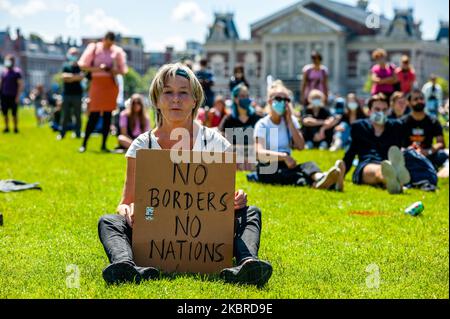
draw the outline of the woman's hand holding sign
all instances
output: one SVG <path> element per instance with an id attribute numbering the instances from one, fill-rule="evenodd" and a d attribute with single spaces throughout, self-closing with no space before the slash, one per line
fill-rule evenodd
<path id="1" fill-rule="evenodd" d="M 235 192 L 234 206 L 235 210 L 241 209 L 246 207 L 247 205 L 247 194 L 242 190 L 237 190 L 239 191 Z"/>
<path id="2" fill-rule="evenodd" d="M 130 227 L 133 227 L 134 221 L 134 203 L 129 204 L 131 205 L 123 204 L 119 205 L 118 210 L 118 214 L 124 216 L 127 222 Z"/>

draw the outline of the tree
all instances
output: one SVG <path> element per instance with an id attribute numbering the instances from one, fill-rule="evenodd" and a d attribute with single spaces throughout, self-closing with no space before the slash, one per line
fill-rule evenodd
<path id="1" fill-rule="evenodd" d="M 138 72 L 131 67 L 130 66 L 127 73 L 124 77 L 124 97 L 128 97 L 135 93 L 141 93 L 140 90 L 142 86 L 142 78 Z"/>
<path id="2" fill-rule="evenodd" d="M 155 68 L 149 68 L 146 72 L 144 76 L 142 78 L 141 88 L 141 92 L 147 94 L 149 90 L 151 83 L 156 75 L 157 71 L 157 69 Z"/>

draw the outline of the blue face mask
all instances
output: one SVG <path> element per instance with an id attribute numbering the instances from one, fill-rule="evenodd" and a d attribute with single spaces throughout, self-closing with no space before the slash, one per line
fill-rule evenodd
<path id="1" fill-rule="evenodd" d="M 322 100 L 320 99 L 313 99 L 311 102 L 313 107 L 320 108 L 318 107 L 322 107 Z"/>
<path id="2" fill-rule="evenodd" d="M 77 56 L 72 55 L 68 55 L 67 57 L 68 61 L 74 63 L 72 62 L 76 62 L 78 60 Z"/>
<path id="3" fill-rule="evenodd" d="M 284 101 L 273 101 L 272 103 L 272 107 L 275 112 L 279 115 L 282 116 L 284 115 L 286 110 L 286 106 Z"/>
<path id="4" fill-rule="evenodd" d="M 249 112 L 251 103 L 252 102 L 250 98 L 242 98 L 240 99 L 239 100 L 239 106 L 244 109 L 248 112 Z"/>

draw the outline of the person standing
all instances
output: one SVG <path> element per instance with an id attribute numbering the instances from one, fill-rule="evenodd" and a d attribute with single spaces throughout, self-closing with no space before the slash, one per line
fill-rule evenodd
<path id="1" fill-rule="evenodd" d="M 376 49 L 372 54 L 372 58 L 376 63 L 371 70 L 372 76 L 371 78 L 373 83 L 371 93 L 371 95 L 376 95 L 380 93 L 383 93 L 389 102 L 391 96 L 395 91 L 395 84 L 399 82 L 395 73 L 396 68 L 394 64 L 388 63 L 387 58 L 387 52 L 383 49 Z"/>
<path id="2" fill-rule="evenodd" d="M 322 63 L 322 57 L 320 53 L 313 51 L 311 57 L 313 63 L 305 66 L 303 69 L 303 78 L 301 88 L 301 96 L 304 107 L 309 104 L 308 98 L 311 91 L 318 90 L 323 93 L 325 97 L 325 101 L 328 101 L 329 92 L 328 91 L 328 70 Z"/>
<path id="3" fill-rule="evenodd" d="M 21 70 L 17 67 L 15 67 L 15 58 L 11 55 L 7 55 L 4 60 L 4 64 L 6 68 L 2 73 L 0 79 L 1 108 L 4 118 L 5 127 L 3 132 L 8 134 L 9 130 L 9 119 L 8 114 L 10 109 L 13 118 L 14 132 L 17 133 L 19 132 L 18 127 L 18 120 L 17 111 L 21 93 L 24 86 L 22 78 L 22 74 Z"/>
<path id="4" fill-rule="evenodd" d="M 67 61 L 63 67 L 62 76 L 64 84 L 63 87 L 63 98 L 61 122 L 61 131 L 57 138 L 59 140 L 64 138 L 69 125 L 72 121 L 72 113 L 75 119 L 75 133 L 77 138 L 81 138 L 81 115 L 82 95 L 83 91 L 81 85 L 81 81 L 83 80 L 84 76 L 77 62 L 79 52 L 77 48 L 72 47 L 68 50 L 67 57 Z"/>
<path id="5" fill-rule="evenodd" d="M 426 111 L 429 115 L 437 117 L 439 109 L 442 104 L 443 97 L 442 91 L 442 87 L 437 82 L 437 75 L 432 74 L 429 81 L 423 86 L 422 91 L 425 97 L 426 107 Z"/>
<path id="6" fill-rule="evenodd" d="M 398 67 L 395 72 L 399 83 L 400 89 L 400 90 L 405 96 L 409 94 L 413 88 L 416 80 L 416 76 L 414 68 L 412 67 L 410 63 L 409 58 L 407 55 L 403 55 L 401 59 L 401 67 Z"/>
<path id="7" fill-rule="evenodd" d="M 119 88 L 115 80 L 115 76 L 119 74 L 126 74 L 128 70 L 126 62 L 126 54 L 124 50 L 115 44 L 115 34 L 109 31 L 100 42 L 89 44 L 78 62 L 78 64 L 83 71 L 90 72 L 92 78 L 89 93 L 90 102 L 89 105 L 89 117 L 82 146 L 80 147 L 79 152 L 82 153 L 86 151 L 87 143 L 102 113 L 103 116 L 102 133 L 103 137 L 101 150 L 105 152 L 109 152 L 106 146 L 107 138 L 109 133 L 112 111 L 117 107 L 117 97 L 119 92 Z"/>
<path id="8" fill-rule="evenodd" d="M 200 60 L 200 70 L 198 70 L 195 74 L 201 85 L 203 89 L 205 96 L 205 101 L 202 107 L 206 106 L 211 107 L 213 106 L 215 96 L 213 91 L 212 88 L 214 84 L 214 77 L 212 73 L 208 69 L 208 62 L 206 58 Z"/>

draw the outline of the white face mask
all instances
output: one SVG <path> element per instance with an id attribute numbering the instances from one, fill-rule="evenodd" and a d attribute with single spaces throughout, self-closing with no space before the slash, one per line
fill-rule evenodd
<path id="1" fill-rule="evenodd" d="M 348 108 L 353 111 L 357 109 L 358 108 L 358 104 L 355 102 L 349 102 L 348 104 Z"/>
<path id="2" fill-rule="evenodd" d="M 379 125 L 382 126 L 386 123 L 387 119 L 387 117 L 385 113 L 383 112 L 372 112 L 370 116 L 370 120 L 374 123 Z"/>
<path id="3" fill-rule="evenodd" d="M 4 63 L 5 67 L 9 68 L 13 66 L 11 65 L 13 65 L 11 60 L 8 59 L 4 61 Z"/>

